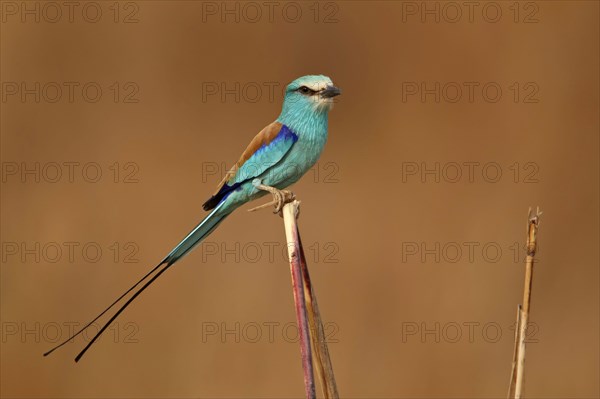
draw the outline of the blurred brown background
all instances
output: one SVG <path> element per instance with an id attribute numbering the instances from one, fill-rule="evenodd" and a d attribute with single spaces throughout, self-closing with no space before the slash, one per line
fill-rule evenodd
<path id="1" fill-rule="evenodd" d="M 284 256 L 282 220 L 267 211 L 250 214 L 241 209 L 221 226 L 203 245 L 161 278 L 128 309 L 78 365 L 72 361 L 86 341 L 81 337 L 46 359 L 40 355 L 69 334 L 72 324 L 87 322 L 155 264 L 205 215 L 200 206 L 254 134 L 279 115 L 284 85 L 300 75 L 328 74 L 344 91 L 330 117 L 330 139 L 318 165 L 293 189 L 302 201 L 301 227 L 321 308 L 330 336 L 330 349 L 341 395 L 354 398 L 504 398 L 508 387 L 516 307 L 522 300 L 526 217 L 529 205 L 542 207 L 539 259 L 534 276 L 531 341 L 527 348 L 526 395 L 539 398 L 594 398 L 599 396 L 598 150 L 599 62 L 598 2 L 592 1 L 481 2 L 471 8 L 459 2 L 344 2 L 248 3 L 139 1 L 118 3 L 4 2 L 1 27 L 2 139 L 1 393 L 3 397 L 303 397 L 303 385 L 288 266 Z"/>

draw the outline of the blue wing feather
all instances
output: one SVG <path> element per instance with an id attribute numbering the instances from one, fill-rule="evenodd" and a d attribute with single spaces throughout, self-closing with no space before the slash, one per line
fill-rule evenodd
<path id="1" fill-rule="evenodd" d="M 250 158 L 245 161 L 237 170 L 235 175 L 226 183 L 221 187 L 219 191 L 203 204 L 203 209 L 208 210 L 213 209 L 230 194 L 237 189 L 244 183 L 250 181 L 266 172 L 272 167 L 282 160 L 296 142 L 299 137 L 286 126 L 283 124 L 276 137 L 270 142 L 259 147 Z"/>

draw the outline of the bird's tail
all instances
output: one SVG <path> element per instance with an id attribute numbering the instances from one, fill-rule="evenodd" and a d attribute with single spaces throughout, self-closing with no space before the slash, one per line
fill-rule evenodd
<path id="1" fill-rule="evenodd" d="M 224 202 L 221 202 L 215 209 L 192 230 L 168 255 L 162 262 L 169 264 L 173 264 L 185 256 L 201 242 L 205 238 L 213 232 L 218 226 L 229 214 L 222 215 L 218 213 Z"/>
<path id="2" fill-rule="evenodd" d="M 216 228 L 229 214 L 221 214 L 219 211 L 224 202 L 222 202 L 194 228 L 164 259 L 137 282 L 118 298 L 95 318 L 63 342 L 44 354 L 45 357 L 68 342 L 73 338 L 79 335 L 123 299 L 138 286 L 147 279 L 150 278 L 147 282 L 132 295 L 102 327 L 75 359 L 77 363 L 91 346 L 110 325 L 128 306 L 134 299 L 138 296 L 163 273 L 192 250 L 205 238 L 213 232 Z"/>

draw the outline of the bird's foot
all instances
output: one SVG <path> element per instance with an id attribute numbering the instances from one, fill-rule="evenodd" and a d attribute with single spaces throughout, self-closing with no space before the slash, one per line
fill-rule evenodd
<path id="1" fill-rule="evenodd" d="M 266 191 L 271 193 L 274 199 L 270 202 L 260 205 L 249 210 L 249 212 L 253 212 L 259 210 L 272 206 L 276 207 L 273 213 L 277 214 L 282 215 L 282 209 L 284 205 L 295 200 L 295 196 L 292 191 L 286 190 L 280 190 L 276 188 L 270 186 L 264 185 L 257 179 L 253 182 L 254 187 L 260 190 Z"/>

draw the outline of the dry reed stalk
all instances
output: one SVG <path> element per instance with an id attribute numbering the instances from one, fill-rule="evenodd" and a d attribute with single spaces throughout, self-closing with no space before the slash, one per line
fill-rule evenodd
<path id="1" fill-rule="evenodd" d="M 523 303 L 518 312 L 515 336 L 515 349 L 513 363 L 513 370 L 509 390 L 508 398 L 521 399 L 523 390 L 526 337 L 526 333 L 529 319 L 534 259 L 537 248 L 537 233 L 539 226 L 539 218 L 542 213 L 537 207 L 536 214 L 532 215 L 532 209 L 529 207 L 528 218 L 527 241 L 527 251 L 525 277 Z"/>
<path id="2" fill-rule="evenodd" d="M 312 356 L 310 336 L 310 329 L 308 323 L 307 311 L 301 262 L 301 252 L 296 221 L 298 212 L 299 201 L 294 200 L 285 204 L 282 210 L 289 258 L 294 301 L 299 333 L 299 338 L 304 378 L 305 391 L 307 399 L 312 399 L 316 398 L 315 386 L 312 362 Z"/>
<path id="3" fill-rule="evenodd" d="M 316 367 L 324 398 L 329 399 L 335 399 L 339 398 L 323 325 L 319 310 L 315 293 L 312 286 L 300 235 L 297 224 L 297 219 L 300 201 L 294 200 L 285 204 L 282 211 L 284 221 L 292 278 L 292 282 L 297 318 L 299 327 L 301 352 L 304 372 L 305 388 L 307 398 L 316 398 L 312 364 Z"/>

